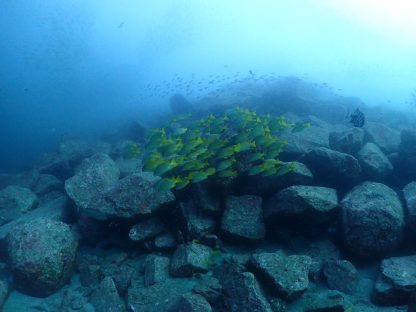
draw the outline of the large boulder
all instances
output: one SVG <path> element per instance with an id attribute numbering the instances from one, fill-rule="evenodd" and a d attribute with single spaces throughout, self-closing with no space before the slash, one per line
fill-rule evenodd
<path id="1" fill-rule="evenodd" d="M 338 207 L 338 202 L 337 193 L 335 189 L 325 187 L 313 186 L 295 185 L 284 189 L 276 194 L 267 201 L 265 209 L 265 216 L 268 220 L 269 218 L 290 217 L 298 217 L 304 215 L 318 216 L 321 214 L 325 214 Z"/>
<path id="2" fill-rule="evenodd" d="M 34 208 L 38 202 L 37 196 L 30 189 L 14 185 L 11 185 L 0 191 L 0 226 L 22 216 L 23 215 Z"/>
<path id="3" fill-rule="evenodd" d="M 380 268 L 380 273 L 374 289 L 373 298 L 372 298 L 375 303 L 382 305 L 404 305 L 409 303 L 410 299 L 410 295 L 416 291 L 416 258 L 415 254 L 410 256 L 389 258 L 382 261 Z"/>
<path id="4" fill-rule="evenodd" d="M 282 154 L 283 159 L 292 161 L 297 159 L 304 154 L 309 152 L 314 149 L 320 147 L 329 148 L 329 134 L 331 129 L 327 127 L 323 127 L 319 125 L 312 125 L 311 127 L 300 132 L 294 133 L 289 131 L 281 133 L 281 138 L 287 140 L 288 144 L 286 145 Z"/>
<path id="5" fill-rule="evenodd" d="M 400 136 L 401 139 L 400 143 L 398 156 L 399 160 L 399 165 L 400 173 L 405 176 L 411 179 L 416 179 L 416 130 L 412 129 L 405 129 L 401 131 Z"/>
<path id="6" fill-rule="evenodd" d="M 402 241 L 405 224 L 403 207 L 399 198 L 395 191 L 383 184 L 374 182 L 364 182 L 348 192 L 341 202 L 341 222 L 343 239 L 347 248 L 354 254 L 360 257 L 367 258 L 382 255 L 396 248 L 398 244 Z"/>
<path id="7" fill-rule="evenodd" d="M 329 136 L 329 144 L 331 149 L 344 153 L 355 155 L 362 147 L 364 143 L 365 132 L 362 128 L 354 127 L 347 130 L 339 132 L 331 132 Z"/>
<path id="8" fill-rule="evenodd" d="M 405 205 L 407 216 L 408 229 L 412 235 L 416 236 L 416 181 L 413 181 L 405 186 L 403 189 L 403 196 L 405 201 Z"/>
<path id="9" fill-rule="evenodd" d="M 311 233 L 318 233 L 317 229 L 324 231 L 332 221 L 338 206 L 338 201 L 336 189 L 316 186 L 311 186 L 295 185 L 284 189 L 276 194 L 267 201 L 264 210 L 264 218 L 274 231 L 284 226 L 288 226 L 294 229 L 295 225 L 299 230 Z"/>
<path id="10" fill-rule="evenodd" d="M 56 177 L 52 175 L 48 174 L 40 174 L 36 176 L 35 176 L 31 184 L 31 189 L 39 196 L 41 196 L 54 191 L 59 191 L 63 190 L 63 182 Z"/>
<path id="11" fill-rule="evenodd" d="M 76 174 L 65 181 L 65 189 L 69 197 L 74 200 L 77 206 L 81 208 L 86 208 L 92 199 L 97 195 L 107 190 L 116 184 L 120 176 L 120 172 L 114 161 L 107 155 L 102 153 L 98 153 L 82 161 L 80 165 L 76 170 Z"/>
<path id="12" fill-rule="evenodd" d="M 261 197 L 250 195 L 245 195 L 243 196 L 228 196 L 226 199 L 225 210 L 222 217 L 221 228 L 222 231 L 225 236 L 231 239 L 242 240 L 249 242 L 255 242 L 261 240 L 265 235 L 265 228 L 263 220 L 262 199 Z"/>
<path id="13" fill-rule="evenodd" d="M 44 218 L 38 218 L 28 222 L 18 225 L 8 234 L 7 240 L 9 264 L 15 280 L 16 287 L 22 291 L 31 295 L 38 296 L 48 296 L 60 288 L 67 282 L 71 275 L 74 266 L 78 245 L 77 241 L 69 226 L 65 223 Z"/>
<path id="14" fill-rule="evenodd" d="M 98 194 L 94 198 L 82 211 L 87 215 L 95 219 L 102 220 L 109 220 L 115 218 L 130 219 L 150 215 L 154 213 L 164 205 L 173 202 L 175 199 L 173 193 L 169 191 L 158 191 L 156 184 L 158 179 L 149 173 L 141 173 L 128 176 L 122 179 L 112 188 Z"/>
<path id="15" fill-rule="evenodd" d="M 357 157 L 364 172 L 367 177 L 372 180 L 382 180 L 390 175 L 393 171 L 393 166 L 387 157 L 377 145 L 373 143 L 368 143 L 363 146 L 363 148 L 358 152 Z"/>
<path id="16" fill-rule="evenodd" d="M 365 126 L 365 130 L 369 141 L 377 144 L 380 148 L 385 154 L 389 154 L 398 151 L 400 143 L 400 133 L 396 130 L 389 127 L 382 123 L 372 122 L 367 122 Z"/>
<path id="17" fill-rule="evenodd" d="M 355 183 L 360 179 L 361 173 L 361 168 L 357 159 L 349 154 L 343 153 L 322 147 L 311 150 L 304 156 L 303 161 L 312 171 L 316 179 L 324 183 L 332 185 L 342 185 Z"/>

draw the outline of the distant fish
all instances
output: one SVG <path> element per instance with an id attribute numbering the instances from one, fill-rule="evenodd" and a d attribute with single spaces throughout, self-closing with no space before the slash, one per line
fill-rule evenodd
<path id="1" fill-rule="evenodd" d="M 118 26 L 117 28 L 122 28 L 123 27 L 125 22 L 121 22 Z"/>
<path id="2" fill-rule="evenodd" d="M 249 70 L 250 75 L 253 76 L 254 76 L 254 74 L 252 70 Z"/>
<path id="3" fill-rule="evenodd" d="M 365 122 L 365 117 L 363 113 L 357 108 L 350 116 L 350 123 L 352 123 L 354 127 L 360 127 L 360 128 L 364 126 Z"/>

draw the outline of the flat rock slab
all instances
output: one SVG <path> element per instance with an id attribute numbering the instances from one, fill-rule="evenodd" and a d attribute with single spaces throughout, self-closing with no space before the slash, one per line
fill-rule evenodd
<path id="1" fill-rule="evenodd" d="M 287 256 L 280 252 L 274 253 L 262 253 L 252 255 L 249 263 L 260 279 L 266 283 L 267 288 L 271 289 L 284 300 L 292 301 L 298 298 L 307 290 L 309 283 L 308 274 L 312 261 L 312 260 L 309 256 L 297 255 Z"/>

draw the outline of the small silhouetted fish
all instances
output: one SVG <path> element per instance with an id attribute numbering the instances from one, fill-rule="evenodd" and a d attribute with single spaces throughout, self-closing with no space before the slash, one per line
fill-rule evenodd
<path id="1" fill-rule="evenodd" d="M 250 75 L 254 76 L 254 74 L 252 70 L 249 70 Z"/>
<path id="2" fill-rule="evenodd" d="M 350 116 L 350 123 L 352 123 L 354 127 L 363 127 L 365 123 L 365 117 L 363 113 L 357 108 Z"/>
<path id="3" fill-rule="evenodd" d="M 118 26 L 118 28 L 122 28 L 124 26 L 124 22 L 121 22 Z"/>

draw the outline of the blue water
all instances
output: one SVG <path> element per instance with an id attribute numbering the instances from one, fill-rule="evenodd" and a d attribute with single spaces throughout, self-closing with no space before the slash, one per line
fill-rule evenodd
<path id="1" fill-rule="evenodd" d="M 133 119 L 148 122 L 169 110 L 168 98 L 178 92 L 196 103 L 207 95 L 224 89 L 254 75 L 261 81 L 282 76 L 296 76 L 343 95 L 360 97 L 367 105 L 390 106 L 413 114 L 416 67 L 416 29 L 412 17 L 416 11 L 411 2 L 401 1 L 393 3 L 370 1 L 271 1 L 188 1 L 182 0 L 132 1 L 101 1 L 3 0 L 0 6 L 0 172 L 16 172 L 28 168 L 44 152 L 52 150 L 65 138 L 95 136 L 105 130 Z"/>

